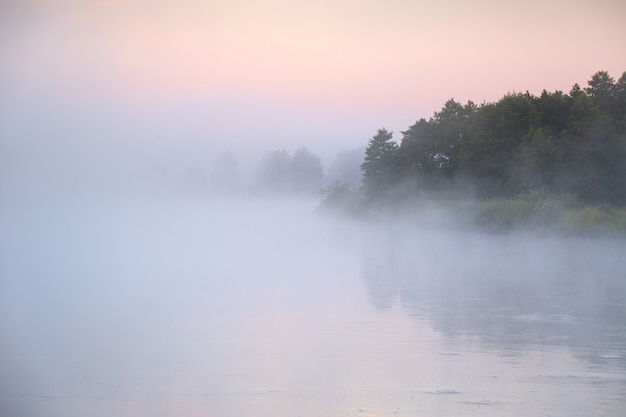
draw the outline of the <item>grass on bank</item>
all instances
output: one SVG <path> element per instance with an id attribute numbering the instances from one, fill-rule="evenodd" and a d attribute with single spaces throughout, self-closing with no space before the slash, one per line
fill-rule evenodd
<path id="1" fill-rule="evenodd" d="M 404 215 L 409 213 L 424 214 L 424 205 L 419 202 L 426 200 L 438 206 L 443 211 L 453 216 L 457 213 L 469 225 L 492 233 L 503 233 L 511 231 L 527 231 L 541 233 L 552 233 L 566 235 L 599 236 L 626 236 L 626 208 L 609 205 L 597 205 L 585 204 L 572 194 L 550 194 L 542 190 L 531 190 L 512 197 L 487 199 L 487 200 L 440 198 L 416 199 L 396 204 L 373 204 L 367 200 L 362 190 L 352 188 L 344 184 L 335 183 L 325 191 L 322 201 L 318 209 L 319 213 L 361 218 L 371 217 L 373 211 L 387 210 Z"/>
<path id="2" fill-rule="evenodd" d="M 609 205 L 591 205 L 582 203 L 573 194 L 548 194 L 540 190 L 533 190 L 508 198 L 497 198 L 484 201 L 478 203 L 474 221 L 476 225 L 489 231 L 498 232 L 513 230 L 524 230 L 553 232 L 569 235 L 619 235 L 626 236 L 626 208 Z"/>

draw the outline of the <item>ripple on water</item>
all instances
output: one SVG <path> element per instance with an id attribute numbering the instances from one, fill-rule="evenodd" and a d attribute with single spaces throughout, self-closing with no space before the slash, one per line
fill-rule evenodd
<path id="1" fill-rule="evenodd" d="M 433 390 L 425 390 L 422 392 L 429 394 L 457 394 L 461 393 L 461 391 L 454 388 L 437 388 Z"/>
<path id="2" fill-rule="evenodd" d="M 595 356 L 601 359 L 609 359 L 607 360 L 616 359 L 621 359 L 621 355 L 617 354 L 601 354 Z"/>
<path id="3" fill-rule="evenodd" d="M 503 402 L 498 400 L 484 399 L 479 399 L 477 400 L 465 400 L 459 401 L 459 403 L 471 405 L 493 405 L 500 404 Z"/>

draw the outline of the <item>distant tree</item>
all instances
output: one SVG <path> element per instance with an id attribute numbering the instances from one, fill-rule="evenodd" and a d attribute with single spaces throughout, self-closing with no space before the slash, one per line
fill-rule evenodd
<path id="1" fill-rule="evenodd" d="M 560 174 L 556 186 L 559 191 L 572 192 L 589 201 L 619 203 L 626 203 L 626 136 L 616 133 L 610 118 L 600 110 L 592 97 L 583 92 L 577 96 L 571 108 L 566 128 L 559 144 L 556 170 Z"/>
<path id="2" fill-rule="evenodd" d="M 572 97 L 565 94 L 561 91 L 557 91 L 553 93 L 543 90 L 539 98 L 535 101 L 540 121 L 540 125 L 548 140 L 557 139 L 566 127 L 566 123 L 569 116 L 569 111 L 573 101 Z"/>
<path id="3" fill-rule="evenodd" d="M 574 194 L 586 201 L 626 204 L 626 71 L 617 82 L 606 72 L 600 71 L 593 75 L 584 90 L 576 83 L 567 95 L 560 91 L 551 93 L 544 90 L 539 97 L 527 93 L 509 93 L 497 101 L 476 106 L 471 101 L 464 105 L 449 99 L 441 110 L 428 119 L 421 118 L 402 133 L 402 139 L 399 146 L 392 139 L 392 134 L 383 128 L 369 141 L 362 165 L 364 191 L 369 198 L 376 197 L 387 199 L 425 190 L 440 190 L 452 186 L 456 189 L 469 184 L 473 190 L 486 197 L 508 196 L 535 189 Z"/>
<path id="4" fill-rule="evenodd" d="M 615 86 L 615 112 L 614 117 L 616 129 L 618 133 L 626 133 L 626 71 L 621 76 L 617 82 Z"/>
<path id="5" fill-rule="evenodd" d="M 284 192 L 288 190 L 291 162 L 288 153 L 283 149 L 271 152 L 262 159 L 259 170 L 260 182 L 261 188 L 268 191 L 277 192 Z"/>
<path id="6" fill-rule="evenodd" d="M 517 190 L 523 190 L 540 189 L 553 184 L 554 178 L 554 166 L 556 154 L 556 145 L 554 140 L 549 136 L 545 134 L 542 128 L 532 128 L 529 132 L 526 139 L 516 152 L 514 165 L 511 174 L 512 189 Z"/>
<path id="7" fill-rule="evenodd" d="M 323 167 L 320 158 L 308 151 L 307 147 L 301 147 L 295 151 L 291 159 L 289 172 L 290 180 L 290 186 L 291 190 L 300 193 L 320 192 L 322 188 L 324 178 Z"/>
<path id="8" fill-rule="evenodd" d="M 617 87 L 613 78 L 605 71 L 599 71 L 593 75 L 591 79 L 588 82 L 588 87 L 583 90 L 593 99 L 598 111 L 609 116 L 614 116 L 617 92 Z"/>
<path id="9" fill-rule="evenodd" d="M 491 196 L 505 193 L 506 185 L 508 181 L 511 162 L 514 156 L 515 142 L 505 127 L 500 124 L 502 115 L 496 104 L 487 103 L 480 106 L 470 125 L 470 135 L 468 140 L 462 142 L 459 154 L 459 176 L 471 180 L 479 193 L 486 196 Z"/>
<path id="10" fill-rule="evenodd" d="M 239 172 L 236 160 L 232 154 L 228 152 L 224 152 L 215 160 L 210 177 L 210 187 L 212 191 L 221 192 L 232 192 L 238 189 L 240 180 L 239 176 Z"/>
<path id="11" fill-rule="evenodd" d="M 474 179 L 480 193 L 489 196 L 505 195 L 519 193 L 521 184 L 515 177 L 519 169 L 520 160 L 516 157 L 521 149 L 532 140 L 530 134 L 534 128 L 539 126 L 539 117 L 534 98 L 528 93 L 521 94 L 517 93 L 506 95 L 496 103 L 482 105 L 477 111 L 471 122 L 469 129 L 469 138 L 462 143 L 460 153 L 460 167 L 463 174 Z"/>
<path id="12" fill-rule="evenodd" d="M 387 192 L 399 182 L 399 170 L 397 166 L 398 160 L 398 144 L 392 140 L 393 133 L 383 128 L 378 130 L 377 134 L 371 138 L 366 149 L 364 161 L 361 165 L 363 173 L 363 185 L 368 196 L 381 196 L 389 193 Z"/>
<path id="13" fill-rule="evenodd" d="M 416 185 L 424 189 L 439 189 L 448 186 L 448 182 L 457 171 L 459 164 L 459 154 L 461 142 L 468 139 L 469 128 L 472 115 L 476 110 L 474 103 L 469 101 L 465 106 L 451 99 L 445 103 L 444 107 L 429 120 L 421 119 L 404 132 L 400 151 L 400 159 L 404 172 L 414 177 Z"/>
<path id="14" fill-rule="evenodd" d="M 353 150 L 344 150 L 339 152 L 329 166 L 327 174 L 327 182 L 331 184 L 337 181 L 348 185 L 352 187 L 357 187 L 361 185 L 363 175 L 360 166 L 364 159 L 365 152 L 365 148 L 361 147 Z"/>
<path id="15" fill-rule="evenodd" d="M 569 96 L 574 99 L 583 91 L 578 83 L 575 83 L 572 87 L 569 93 Z"/>
<path id="16" fill-rule="evenodd" d="M 446 174 L 450 175 L 457 169 L 459 161 L 459 146 L 463 140 L 467 140 L 469 132 L 469 127 L 471 119 L 477 108 L 473 102 L 469 101 L 464 105 L 452 99 L 447 101 L 442 109 L 434 115 L 433 120 L 435 126 L 434 133 L 438 144 L 436 157 L 440 155 L 437 167 Z"/>
<path id="17" fill-rule="evenodd" d="M 417 189 L 431 188 L 434 172 L 437 166 L 436 156 L 438 155 L 438 145 L 435 141 L 434 128 L 432 120 L 428 121 L 423 118 L 414 123 L 407 131 L 402 132 L 403 137 L 398 152 L 398 161 L 401 171 L 402 178 L 409 180 L 407 182 L 415 185 Z"/>

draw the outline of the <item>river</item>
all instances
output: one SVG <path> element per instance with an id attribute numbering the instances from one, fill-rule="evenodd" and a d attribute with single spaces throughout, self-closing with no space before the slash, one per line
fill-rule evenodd
<path id="1" fill-rule="evenodd" d="M 139 417 L 500 416 L 626 416 L 626 243 L 622 240 L 488 235 L 467 231 L 443 230 L 412 221 L 362 222 L 316 217 L 314 200 L 221 200 L 190 199 L 167 200 L 4 202 L 0 222 L 0 415 L 10 417 Z"/>

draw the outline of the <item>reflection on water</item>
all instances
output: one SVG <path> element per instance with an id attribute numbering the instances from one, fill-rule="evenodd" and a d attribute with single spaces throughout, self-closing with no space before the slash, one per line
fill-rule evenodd
<path id="1" fill-rule="evenodd" d="M 484 371 L 475 375 L 473 391 L 491 387 L 482 400 L 461 400 L 462 404 L 493 405 L 505 398 L 516 398 L 515 409 L 523 415 L 622 415 L 626 410 L 626 266 L 626 242 L 613 240 L 544 238 L 525 236 L 489 236 L 464 233 L 444 233 L 426 229 L 407 232 L 406 225 L 388 225 L 370 233 L 370 244 L 365 245 L 362 267 L 362 274 L 371 302 L 382 312 L 396 308 L 413 317 L 417 326 L 427 325 L 441 334 L 451 350 L 442 354 L 451 355 L 458 363 L 455 377 L 466 372 L 467 367 L 480 366 Z M 501 391 L 504 377 L 509 388 L 507 393 L 493 399 L 493 393 Z M 487 376 L 491 371 L 497 384 L 486 383 L 477 376 Z M 453 388 L 427 392 L 456 394 L 464 392 Z M 510 376 L 518 371 L 523 371 L 516 379 Z"/>
<path id="2" fill-rule="evenodd" d="M 624 242 L 491 237 L 396 226 L 375 227 L 331 222 L 311 216 L 313 202 L 259 202 L 245 204 L 190 201 L 180 203 L 5 207 L 0 218 L 0 337 L 5 342 L 0 345 L 0 416 L 229 416 L 541 416 L 622 416 L 626 407 L 626 306 Z"/>
<path id="3" fill-rule="evenodd" d="M 384 232 L 393 236 L 385 247 L 369 245 L 363 258 L 362 274 L 373 304 L 384 310 L 396 302 L 411 315 L 430 320 L 433 327 L 448 337 L 478 336 L 487 344 L 513 349 L 536 344 L 565 346 L 577 351 L 588 350 L 601 359 L 612 358 L 625 367 L 626 356 L 615 355 L 611 350 L 625 352 L 626 330 L 626 242 L 594 239 L 566 239 L 470 235 L 415 232 L 398 234 L 391 229 Z M 378 233 L 373 241 L 386 241 Z"/>

